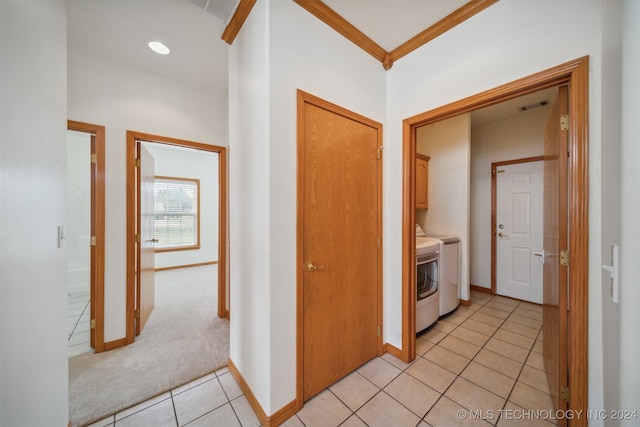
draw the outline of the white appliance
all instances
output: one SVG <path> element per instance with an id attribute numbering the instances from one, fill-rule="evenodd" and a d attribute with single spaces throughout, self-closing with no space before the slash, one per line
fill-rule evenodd
<path id="1" fill-rule="evenodd" d="M 428 235 L 428 237 L 435 239 L 439 242 L 440 250 L 439 305 L 439 315 L 442 316 L 451 312 L 457 308 L 460 302 L 459 283 L 460 283 L 459 238 L 454 236 L 438 235 Z"/>
<path id="2" fill-rule="evenodd" d="M 440 269 L 439 265 L 440 257 L 440 241 L 426 236 L 420 227 L 416 224 L 416 295 L 417 299 L 416 304 L 416 334 L 435 323 L 439 317 L 440 293 L 439 285 L 440 275 Z"/>

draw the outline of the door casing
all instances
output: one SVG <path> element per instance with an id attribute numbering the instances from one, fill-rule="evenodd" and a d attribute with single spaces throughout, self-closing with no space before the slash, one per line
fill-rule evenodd
<path id="1" fill-rule="evenodd" d="M 91 286 L 90 295 L 91 319 L 95 325 L 91 329 L 91 344 L 96 353 L 104 351 L 104 301 L 105 237 L 105 127 L 98 125 L 68 120 L 67 129 L 91 134 L 93 138 L 91 150 L 95 157 L 95 163 L 92 163 L 91 174 L 91 231 L 96 243 L 91 248 Z"/>
<path id="2" fill-rule="evenodd" d="M 588 402 L 588 208 L 588 56 L 574 60 L 435 109 L 408 118 L 403 121 L 403 147 L 402 280 L 402 350 L 393 352 L 408 363 L 415 358 L 415 304 L 415 234 L 415 172 L 416 130 L 420 127 L 537 91 L 563 84 L 569 84 L 569 110 L 571 125 L 569 131 L 569 174 L 568 178 L 569 194 L 568 210 L 569 220 L 569 248 L 571 268 L 568 281 L 570 299 L 569 304 L 568 358 L 569 388 L 569 410 L 586 410 Z"/>
<path id="3" fill-rule="evenodd" d="M 140 220 L 136 202 L 136 194 L 139 183 L 136 177 L 136 156 L 138 145 L 142 142 L 157 143 L 217 153 L 218 155 L 219 177 L 218 246 L 218 300 L 217 315 L 222 318 L 230 316 L 227 304 L 228 285 L 227 280 L 227 265 L 228 260 L 227 239 L 227 148 L 223 147 L 133 131 L 127 131 L 127 207 L 126 294 L 126 334 L 125 339 L 113 344 L 111 348 L 129 344 L 133 342 L 135 337 L 135 311 L 136 283 L 139 279 L 139 273 L 136 269 L 136 261 L 139 249 L 136 240 L 136 232 Z"/>
<path id="4" fill-rule="evenodd" d="M 324 109 L 378 129 L 379 156 L 381 157 L 382 149 L 382 125 L 365 117 L 305 92 L 298 90 L 297 113 L 297 141 L 298 147 L 297 170 L 297 219 L 296 300 L 297 319 L 296 324 L 296 357 L 297 361 L 296 400 L 297 411 L 304 406 L 304 365 L 303 361 L 304 349 L 304 329 L 303 325 L 304 309 L 304 251 L 304 231 L 302 226 L 304 215 L 304 137 L 305 118 L 304 112 L 305 104 L 309 103 L 317 107 Z M 377 210 L 377 230 L 380 241 L 377 253 L 377 301 L 378 336 L 377 351 L 379 356 L 383 353 L 382 318 L 382 213 L 382 162 L 380 158 L 377 163 L 377 193 L 378 197 Z"/>

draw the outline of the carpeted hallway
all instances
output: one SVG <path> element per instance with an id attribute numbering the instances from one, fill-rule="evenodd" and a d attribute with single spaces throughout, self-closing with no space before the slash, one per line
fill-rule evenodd
<path id="1" fill-rule="evenodd" d="M 98 354 L 87 353 L 69 358 L 69 403 L 71 420 L 74 427 L 83 426 L 212 372 L 226 365 L 229 355 L 229 321 L 217 317 L 217 265 L 156 272 L 156 305 L 145 328 L 132 345 Z"/>

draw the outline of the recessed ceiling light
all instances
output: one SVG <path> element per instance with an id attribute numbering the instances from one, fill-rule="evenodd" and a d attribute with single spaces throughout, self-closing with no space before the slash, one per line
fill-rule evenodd
<path id="1" fill-rule="evenodd" d="M 149 48 L 153 50 L 155 52 L 162 55 L 166 55 L 170 53 L 170 49 L 165 45 L 162 43 L 158 41 L 153 41 L 148 43 Z"/>

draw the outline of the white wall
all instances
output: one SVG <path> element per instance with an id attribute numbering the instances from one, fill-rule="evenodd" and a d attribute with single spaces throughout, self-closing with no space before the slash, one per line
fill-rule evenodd
<path id="1" fill-rule="evenodd" d="M 200 150 L 177 147 L 162 144 L 144 143 L 145 147 L 155 159 L 155 175 L 164 177 L 198 179 L 200 188 L 200 203 L 199 207 L 200 219 L 200 249 L 156 252 L 155 257 L 155 268 L 162 268 L 188 265 L 218 261 L 218 224 L 219 218 L 218 205 L 219 190 L 218 167 L 218 154 Z"/>
<path id="2" fill-rule="evenodd" d="M 589 325 L 590 329 L 589 350 L 589 405 L 594 408 L 602 408 L 603 391 L 598 382 L 602 376 L 602 335 L 597 332 L 602 320 L 598 306 L 601 298 L 601 216 L 599 207 L 601 202 L 601 122 L 599 106 L 601 101 L 602 62 L 601 47 L 602 33 L 601 22 L 602 8 L 606 1 L 592 0 L 553 2 L 502 0 L 469 20 L 398 61 L 389 72 L 387 90 L 388 94 L 385 151 L 385 206 L 385 282 L 401 281 L 401 235 L 402 129 L 402 120 L 415 115 L 586 55 L 590 56 L 589 174 L 590 178 L 589 219 Z M 401 293 L 399 287 L 384 303 L 393 306 L 385 309 L 397 314 L 391 319 L 387 318 L 387 326 L 391 331 L 389 343 L 400 346 L 401 316 Z"/>
<path id="3" fill-rule="evenodd" d="M 130 130 L 221 146 L 227 146 L 227 100 L 201 89 L 162 77 L 132 69 L 82 51 L 68 50 L 68 117 L 73 120 L 106 126 L 105 181 L 106 192 L 105 255 L 105 342 L 125 337 L 126 262 L 126 131 Z"/>
<path id="4" fill-rule="evenodd" d="M 65 426 L 68 422 L 68 367 L 66 333 L 67 311 L 66 288 L 67 248 L 57 249 L 57 226 L 67 224 L 66 191 L 66 27 L 64 2 L 44 1 L 2 0 L 0 4 L 0 142 L 0 426 Z"/>
<path id="5" fill-rule="evenodd" d="M 419 210 L 416 219 L 427 234 L 453 235 L 460 238 L 460 299 L 470 299 L 469 288 L 469 256 L 470 192 L 470 117 L 468 113 L 449 119 L 418 128 L 416 134 L 416 152 L 429 156 L 429 169 L 428 210 Z"/>
<path id="6" fill-rule="evenodd" d="M 491 288 L 491 163 L 543 155 L 544 127 L 550 108 L 541 108 L 512 117 L 471 127 L 471 193 L 470 268 L 470 284 L 487 288 Z"/>
<path id="7" fill-rule="evenodd" d="M 232 47 L 230 54 L 230 141 L 231 293 L 231 357 L 267 414 L 271 414 L 295 399 L 296 359 L 296 92 L 298 88 L 375 120 L 385 122 L 385 72 L 379 63 L 293 2 L 270 0 L 257 3 Z"/>

